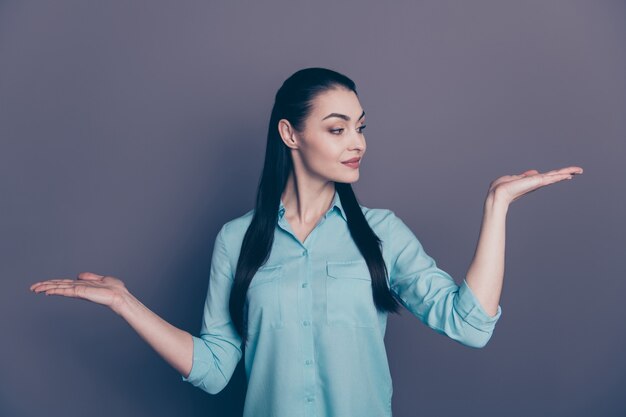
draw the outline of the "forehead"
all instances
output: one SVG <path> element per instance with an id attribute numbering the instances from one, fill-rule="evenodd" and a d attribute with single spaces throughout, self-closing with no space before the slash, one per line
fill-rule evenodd
<path id="1" fill-rule="evenodd" d="M 342 88 L 333 88 L 317 95 L 314 100 L 313 103 L 311 115 L 321 121 L 321 119 L 331 113 L 340 113 L 349 116 L 352 120 L 356 120 L 361 114 L 363 110 L 357 96 L 353 91 Z"/>

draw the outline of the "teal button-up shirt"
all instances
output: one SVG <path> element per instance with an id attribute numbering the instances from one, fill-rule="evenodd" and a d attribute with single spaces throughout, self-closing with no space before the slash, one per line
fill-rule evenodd
<path id="1" fill-rule="evenodd" d="M 285 208 L 281 201 L 273 246 L 269 259 L 257 272 L 250 284 L 245 305 L 248 323 L 248 344 L 244 361 L 248 384 L 244 407 L 244 417 L 376 417 L 391 416 L 392 382 L 384 343 L 387 315 L 376 310 L 372 296 L 371 279 L 367 265 L 351 236 L 339 196 L 335 191 L 334 202 L 303 243 L 299 241 L 284 216 Z M 500 305 L 495 316 L 488 316 L 464 279 L 460 286 L 427 255 L 417 237 L 393 211 L 360 206 L 369 224 L 382 242 L 383 257 L 389 272 L 389 286 L 407 310 L 432 329 L 464 345 L 480 349 L 487 343 L 501 314 Z M 193 363 L 190 375 L 183 379 L 211 394 L 217 394 L 227 385 L 242 355 L 241 343 L 230 317 L 228 303 L 242 241 L 253 214 L 252 210 L 228 222 L 220 230 L 215 241 L 200 336 L 193 336 Z"/>

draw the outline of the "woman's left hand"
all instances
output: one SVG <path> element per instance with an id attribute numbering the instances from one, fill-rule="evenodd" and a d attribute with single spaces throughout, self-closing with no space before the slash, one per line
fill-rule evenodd
<path id="1" fill-rule="evenodd" d="M 522 196 L 540 188 L 560 181 L 573 178 L 574 175 L 583 173 L 583 168 L 575 166 L 572 166 L 541 173 L 536 170 L 529 170 L 517 175 L 509 175 L 503 176 L 497 179 L 490 184 L 488 196 L 497 196 L 498 200 L 502 200 L 508 205 Z"/>

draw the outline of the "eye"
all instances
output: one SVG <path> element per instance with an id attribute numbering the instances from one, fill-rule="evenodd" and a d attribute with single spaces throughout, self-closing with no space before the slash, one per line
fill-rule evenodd
<path id="1" fill-rule="evenodd" d="M 334 129 L 331 129 L 330 132 L 334 134 L 338 135 L 342 133 L 344 129 L 342 128 L 338 128 Z M 365 124 L 357 128 L 359 133 L 363 133 L 363 129 L 364 130 L 366 126 Z"/>

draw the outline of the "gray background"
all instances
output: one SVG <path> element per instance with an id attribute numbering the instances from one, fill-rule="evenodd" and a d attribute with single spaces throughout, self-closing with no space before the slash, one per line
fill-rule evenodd
<path id="1" fill-rule="evenodd" d="M 406 311 L 390 316 L 386 340 L 394 384 L 394 416 L 625 416 L 626 410 L 625 250 L 626 6 L 623 1 L 427 2 L 264 2 L 62 1 L 42 2 L 0 1 L 0 230 L 1 270 L 0 414 L 4 416 L 175 416 L 240 416 L 246 389 L 242 360 L 226 390 L 213 397 L 186 383 L 110 309 L 81 300 L 35 295 L 27 290 L 32 282 L 90 271 L 120 277 L 141 301 L 172 324 L 198 334 L 214 238 L 221 224 L 251 209 L 261 168 L 272 98 L 284 79 L 299 68 L 324 65 L 354 78 L 367 116 L 368 151 L 355 189 L 362 205 L 393 209 L 413 229 L 430 255 L 460 283 L 474 255 L 487 187 L 497 177 L 534 168 L 543 171 L 571 165 L 583 166 L 585 174 L 534 192 L 513 203 L 508 212 L 503 313 L 489 344 L 483 349 L 466 348 L 424 326 Z"/>

